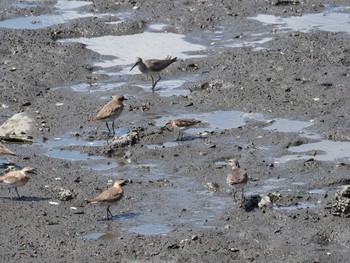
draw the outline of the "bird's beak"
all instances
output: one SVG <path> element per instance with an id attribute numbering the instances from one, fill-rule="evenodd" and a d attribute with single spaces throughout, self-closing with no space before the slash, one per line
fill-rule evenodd
<path id="1" fill-rule="evenodd" d="M 36 169 L 32 169 L 34 170 L 29 171 L 29 173 L 36 174 L 37 174 L 37 170 Z"/>
<path id="2" fill-rule="evenodd" d="M 132 66 L 133 67 L 129 70 L 132 71 L 133 68 L 138 65 L 138 62 L 137 62 Z"/>

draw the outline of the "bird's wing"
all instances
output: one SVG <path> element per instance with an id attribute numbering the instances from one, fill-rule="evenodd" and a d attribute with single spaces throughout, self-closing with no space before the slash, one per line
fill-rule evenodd
<path id="1" fill-rule="evenodd" d="M 245 170 L 241 168 L 235 168 L 228 174 L 227 179 L 227 183 L 230 185 L 238 184 L 243 182 L 247 176 L 247 174 Z"/>
<path id="2" fill-rule="evenodd" d="M 6 174 L 5 175 L 0 177 L 0 183 L 12 183 L 18 181 L 20 178 L 20 174 L 15 171 L 14 172 L 10 172 Z"/>
<path id="3" fill-rule="evenodd" d="M 95 198 L 91 200 L 88 201 L 92 203 L 97 202 L 107 202 L 120 200 L 123 196 L 123 190 L 121 189 L 117 189 L 111 188 L 103 192 L 98 196 Z"/>
<path id="4" fill-rule="evenodd" d="M 165 59 L 167 60 L 148 60 L 147 62 L 149 66 L 149 69 L 153 71 L 160 71 L 168 66 L 174 62 L 174 61 L 170 59 Z"/>
<path id="5" fill-rule="evenodd" d="M 104 119 L 109 117 L 115 113 L 123 108 L 123 105 L 114 105 L 114 101 L 113 103 L 109 103 L 104 106 L 98 113 L 95 117 L 94 120 L 99 120 Z"/>

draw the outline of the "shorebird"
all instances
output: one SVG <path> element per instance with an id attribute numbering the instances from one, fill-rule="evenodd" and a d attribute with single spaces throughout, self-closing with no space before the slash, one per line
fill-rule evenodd
<path id="1" fill-rule="evenodd" d="M 107 206 L 107 220 L 112 219 L 113 215 L 110 211 L 109 207 L 112 205 L 117 204 L 122 198 L 124 194 L 123 188 L 121 187 L 125 184 L 125 180 L 117 180 L 114 184 L 113 186 L 106 190 L 96 197 L 92 199 L 88 200 L 86 200 L 89 205 L 89 203 L 94 204 L 98 204 L 102 205 Z M 110 218 L 108 217 L 111 216 Z"/>
<path id="2" fill-rule="evenodd" d="M 177 57 L 171 58 L 171 56 L 167 56 L 164 60 L 154 59 L 147 60 L 143 61 L 142 58 L 138 57 L 135 63 L 130 70 L 130 71 L 136 66 L 138 66 L 139 71 L 144 74 L 148 76 L 151 76 L 152 82 L 152 92 L 154 92 L 154 89 L 156 85 L 161 78 L 160 75 L 160 71 L 161 71 L 173 63 L 177 60 Z M 158 75 L 158 79 L 156 82 L 154 79 L 154 75 Z"/>
<path id="3" fill-rule="evenodd" d="M 248 176 L 245 170 L 241 168 L 240 167 L 238 160 L 233 158 L 233 159 L 228 160 L 228 164 L 232 167 L 232 170 L 228 173 L 226 181 L 229 186 L 233 189 L 233 196 L 235 201 L 237 201 L 236 196 L 236 194 L 237 190 L 241 189 L 242 191 L 242 200 L 244 200 L 244 188 L 248 181 Z"/>
<path id="4" fill-rule="evenodd" d="M 22 198 L 21 197 L 18 192 L 17 187 L 20 187 L 26 185 L 29 180 L 29 176 L 28 178 L 27 173 L 31 173 L 35 174 L 36 172 L 34 168 L 29 167 L 25 167 L 21 170 L 18 170 L 9 172 L 2 176 L 0 176 L 0 184 L 2 184 L 8 187 L 9 189 L 9 193 L 11 188 L 15 188 L 15 190 L 18 196 L 18 198 Z"/>
<path id="5" fill-rule="evenodd" d="M 179 131 L 178 136 L 176 140 L 180 140 L 181 141 L 183 139 L 184 131 L 192 126 L 201 122 L 200 120 L 190 119 L 174 119 L 176 120 L 171 120 L 167 122 L 163 128 L 168 129 L 166 130 L 172 131 L 175 129 L 177 129 Z"/>
<path id="6" fill-rule="evenodd" d="M 122 102 L 126 100 L 123 95 L 116 94 L 118 95 L 112 95 L 112 100 L 102 107 L 100 111 L 97 114 L 92 120 L 95 121 L 106 121 L 106 125 L 108 129 L 109 133 L 111 133 L 111 131 L 108 124 L 108 121 L 112 121 L 112 127 L 113 135 L 115 134 L 114 123 L 116 119 L 120 116 L 123 110 L 124 106 Z"/>
<path id="7" fill-rule="evenodd" d="M 0 142 L 0 153 L 2 154 L 13 155 L 17 155 L 11 151 L 7 148 Z"/>

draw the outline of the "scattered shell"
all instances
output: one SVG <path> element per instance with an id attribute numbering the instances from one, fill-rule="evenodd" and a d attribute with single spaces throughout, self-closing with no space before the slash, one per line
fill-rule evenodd
<path id="1" fill-rule="evenodd" d="M 65 189 L 61 188 L 62 189 L 59 189 L 58 194 L 58 196 L 59 194 L 58 199 L 62 201 L 66 201 L 70 200 L 74 198 L 73 193 L 71 190 L 67 189 Z"/>
<path id="2" fill-rule="evenodd" d="M 204 186 L 205 188 L 211 191 L 217 192 L 216 191 L 218 190 L 219 186 L 219 184 L 215 182 L 207 182 Z"/>
<path id="3" fill-rule="evenodd" d="M 261 197 L 261 199 L 259 203 L 258 202 L 258 207 L 261 208 L 271 208 L 272 206 L 272 202 L 269 196 L 270 195 L 260 195 Z"/>
<path id="4" fill-rule="evenodd" d="M 50 201 L 49 200 L 49 204 L 54 205 L 58 205 L 59 203 L 60 202 Z"/>

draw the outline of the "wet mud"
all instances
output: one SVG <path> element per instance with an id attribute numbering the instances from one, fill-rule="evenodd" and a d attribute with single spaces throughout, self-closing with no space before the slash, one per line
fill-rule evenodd
<path id="1" fill-rule="evenodd" d="M 16 135 L 29 136 L 26 143 L 10 140 L 3 143 L 18 156 L 0 156 L 1 173 L 9 168 L 34 167 L 38 171 L 24 187 L 17 189 L 23 198 L 17 200 L 15 190 L 0 189 L 1 227 L 0 253 L 4 262 L 205 262 L 347 262 L 349 255 L 349 235 L 346 198 L 337 201 L 336 193 L 349 182 L 350 171 L 349 94 L 349 23 L 350 1 L 328 1 L 321 4 L 317 1 L 184 1 L 5 1 L 0 2 L 0 74 L 0 124 L 19 112 L 31 120 L 26 130 L 18 124 Z M 178 60 L 161 73 L 162 78 L 152 94 L 150 80 L 135 70 L 129 72 L 136 58 L 164 58 L 168 55 L 177 56 Z M 242 206 L 234 202 L 225 180 L 228 172 L 227 159 L 237 158 L 250 177 L 245 190 L 246 201 Z M 110 138 L 104 122 L 90 121 L 113 94 L 123 94 L 127 99 L 123 113 L 116 121 L 116 137 Z M 96 196 L 120 178 L 127 180 L 124 197 L 116 206 L 112 206 L 113 220 L 105 220 L 105 207 L 87 205 L 85 200 Z M 198 124 L 185 130 L 183 140 L 176 140 L 179 132 L 163 129 L 167 121 L 180 118 L 201 120 Z M 134 136 L 127 147 L 121 143 L 131 132 Z"/>

